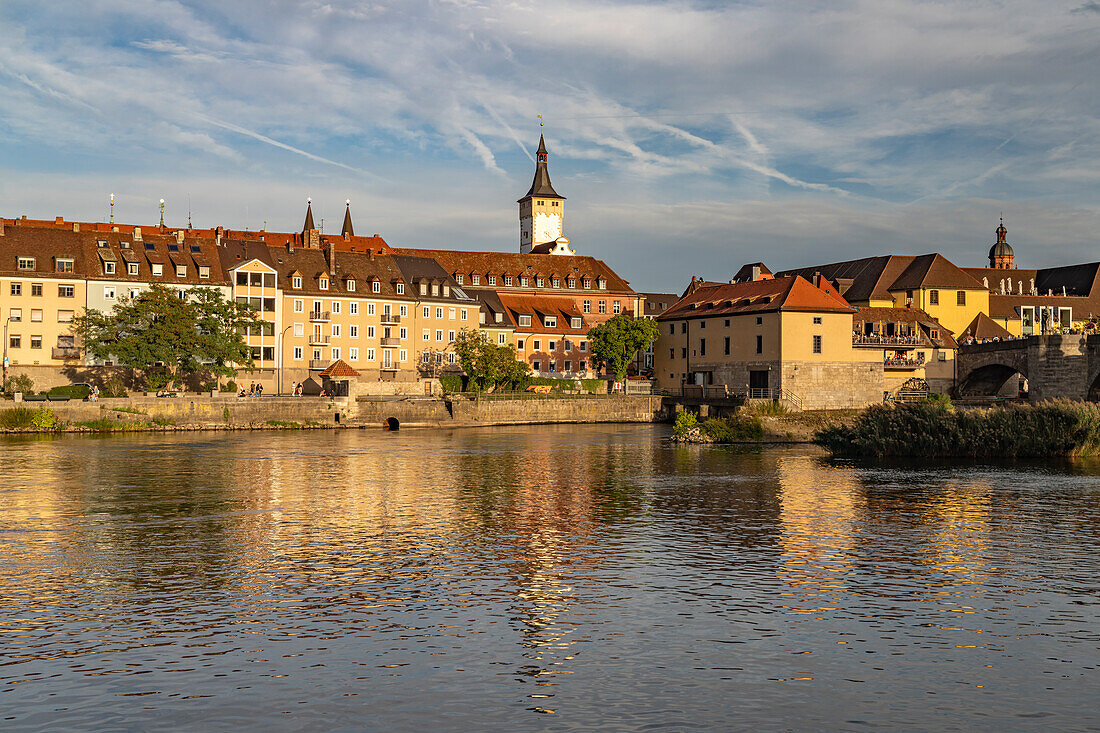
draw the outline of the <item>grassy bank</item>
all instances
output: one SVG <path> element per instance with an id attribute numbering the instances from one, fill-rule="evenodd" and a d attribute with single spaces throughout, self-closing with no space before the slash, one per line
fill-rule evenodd
<path id="1" fill-rule="evenodd" d="M 1090 403 L 1055 401 L 1036 405 L 1015 405 L 986 409 L 956 409 L 948 404 L 934 402 L 869 407 L 850 423 L 824 427 L 816 433 L 815 441 L 837 456 L 860 457 L 912 456 L 917 457 L 1026 458 L 1057 456 L 1096 455 L 1100 451 L 1100 407 Z"/>

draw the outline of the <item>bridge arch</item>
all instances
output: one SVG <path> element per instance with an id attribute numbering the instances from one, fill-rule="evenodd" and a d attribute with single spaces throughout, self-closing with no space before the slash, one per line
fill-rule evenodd
<path id="1" fill-rule="evenodd" d="M 1028 350 L 1024 341 L 1011 341 L 960 348 L 957 359 L 957 392 L 960 397 L 972 397 L 1015 396 L 1019 391 L 1019 385 L 1029 379 Z"/>

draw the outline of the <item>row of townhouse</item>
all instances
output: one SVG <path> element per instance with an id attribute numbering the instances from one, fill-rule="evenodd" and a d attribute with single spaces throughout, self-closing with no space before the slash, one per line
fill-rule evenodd
<path id="1" fill-rule="evenodd" d="M 5 363 L 10 373 L 29 373 L 40 386 L 88 379 L 90 368 L 113 365 L 87 359 L 68 326 L 85 307 L 104 311 L 158 282 L 184 293 L 194 287 L 217 288 L 226 297 L 254 305 L 260 321 L 245 335 L 254 359 L 254 371 L 242 378 L 285 392 L 341 359 L 367 379 L 407 381 L 461 370 L 453 346 L 462 329 L 480 329 L 492 342 L 513 345 L 538 375 L 580 377 L 596 375 L 585 334 L 592 326 L 620 313 L 638 313 L 643 301 L 605 263 L 590 257 L 403 249 L 390 247 L 381 237 L 354 236 L 348 209 L 341 235 L 321 235 L 308 208 L 302 232 L 283 233 L 158 227 L 18 219 L 0 220 L 0 317 L 5 323 Z"/>

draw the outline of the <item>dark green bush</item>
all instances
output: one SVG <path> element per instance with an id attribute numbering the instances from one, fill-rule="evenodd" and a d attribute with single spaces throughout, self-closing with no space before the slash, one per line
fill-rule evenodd
<path id="1" fill-rule="evenodd" d="M 238 389 L 236 381 L 230 380 L 224 384 L 220 387 L 220 391 L 226 393 L 236 393 Z"/>
<path id="2" fill-rule="evenodd" d="M 720 443 L 749 442 L 753 441 L 758 442 L 762 440 L 764 436 L 763 425 L 757 416 L 739 414 L 729 418 L 719 419 L 710 419 L 703 423 L 701 427 L 704 433 L 715 442 Z"/>
<path id="3" fill-rule="evenodd" d="M 90 389 L 84 385 L 68 385 L 55 387 L 50 389 L 48 394 L 53 395 L 65 395 L 74 400 L 84 400 L 90 393 Z"/>
<path id="4" fill-rule="evenodd" d="M 1100 446 L 1100 407 L 1090 403 L 1056 401 L 1033 405 L 1011 405 L 999 408 L 954 410 L 937 400 L 923 403 L 873 406 L 865 410 L 852 424 L 829 426 L 817 432 L 814 440 L 838 456 L 906 456 L 933 457 L 1019 458 L 1093 454 Z"/>
<path id="5" fill-rule="evenodd" d="M 26 428 L 31 427 L 36 410 L 25 407 L 15 407 L 0 411 L 0 427 L 5 428 Z"/>
<path id="6" fill-rule="evenodd" d="M 460 375 L 444 375 L 439 378 L 440 383 L 445 393 L 454 393 L 463 391 L 463 377 Z"/>

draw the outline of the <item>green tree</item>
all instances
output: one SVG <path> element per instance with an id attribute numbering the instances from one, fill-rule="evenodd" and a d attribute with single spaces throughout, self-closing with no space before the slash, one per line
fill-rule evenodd
<path id="1" fill-rule="evenodd" d="M 587 333 L 592 351 L 598 360 L 604 363 L 617 380 L 621 380 L 625 377 L 627 368 L 638 350 L 657 340 L 660 332 L 654 320 L 644 319 L 635 320 L 624 314 L 619 314 L 604 323 L 591 328 Z"/>
<path id="2" fill-rule="evenodd" d="M 519 361 L 514 347 L 510 345 L 496 345 L 489 342 L 485 334 L 471 329 L 462 329 L 455 340 L 455 350 L 461 365 L 469 380 L 469 386 L 475 390 L 483 389 L 491 390 L 504 385 L 514 386 L 521 384 L 531 369 L 526 362 Z"/>
<path id="3" fill-rule="evenodd" d="M 251 352 L 245 341 L 245 328 L 257 322 L 255 310 L 247 304 L 226 300 L 219 291 L 211 288 L 197 288 L 187 291 L 187 297 L 180 298 L 175 289 L 156 284 L 132 298 L 123 298 L 108 313 L 90 309 L 74 320 L 73 331 L 82 337 L 86 351 L 97 359 L 111 359 L 124 366 L 144 371 L 149 387 L 158 388 L 176 379 L 194 376 L 235 376 L 237 367 L 251 367 Z"/>

